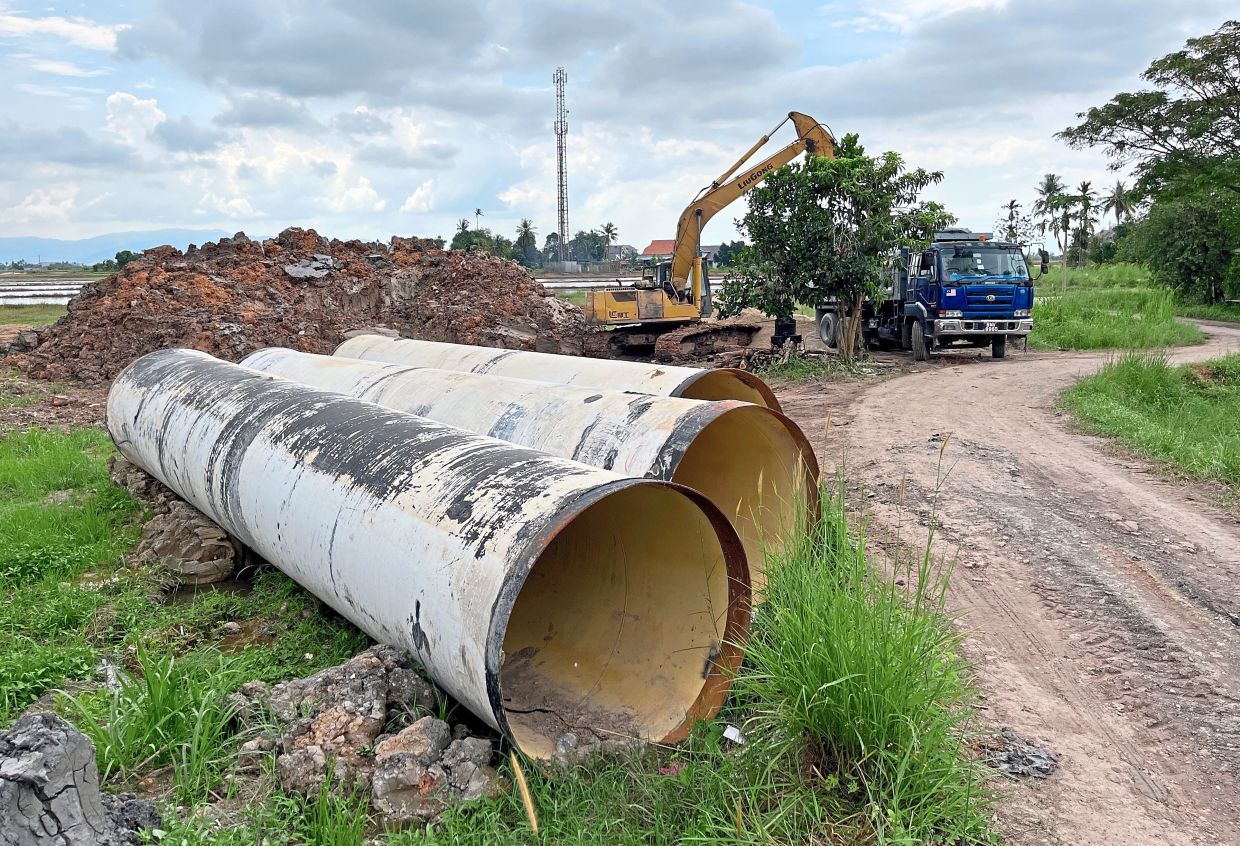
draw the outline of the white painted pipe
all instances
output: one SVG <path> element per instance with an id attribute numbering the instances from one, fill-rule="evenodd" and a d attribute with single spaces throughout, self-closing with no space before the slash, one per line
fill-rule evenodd
<path id="1" fill-rule="evenodd" d="M 705 494 L 731 518 L 745 547 L 755 593 L 762 593 L 765 551 L 781 551 L 784 540 L 806 513 L 815 515 L 818 468 L 812 447 L 795 423 L 772 409 L 738 401 L 704 401 L 544 384 L 486 374 L 441 370 L 303 353 L 284 348 L 268 348 L 243 358 L 242 365 L 301 383 L 345 394 L 464 429 L 628 475 L 674 481 Z"/>
<path id="2" fill-rule="evenodd" d="M 720 511 L 703 495 L 667 482 L 629 478 L 355 399 L 277 378 L 188 350 L 163 350 L 140 358 L 117 376 L 108 397 L 108 430 L 121 451 L 375 639 L 409 648 L 441 687 L 532 756 L 548 757 L 562 733 L 674 741 L 684 737 L 694 720 L 712 714 L 722 703 L 748 627 L 748 574 L 739 539 Z"/>
<path id="3" fill-rule="evenodd" d="M 704 400 L 740 400 L 780 410 L 778 401 L 768 385 L 752 373 L 732 368 L 704 369 L 493 348 L 372 335 L 361 335 L 344 341 L 333 353 L 337 356 L 448 370 L 483 373 L 538 382 Z"/>

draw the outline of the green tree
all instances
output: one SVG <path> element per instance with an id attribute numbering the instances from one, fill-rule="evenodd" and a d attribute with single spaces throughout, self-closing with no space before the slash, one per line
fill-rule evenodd
<path id="1" fill-rule="evenodd" d="M 715 263 L 720 266 L 729 266 L 733 264 L 735 258 L 746 245 L 743 239 L 731 242 L 726 242 L 721 244 L 715 258 Z"/>
<path id="2" fill-rule="evenodd" d="M 1112 170 L 1133 167 L 1138 178 L 1136 187 L 1139 197 L 1149 197 L 1177 183 L 1208 185 L 1240 195 L 1240 101 L 1240 21 L 1228 21 L 1212 34 L 1187 40 L 1185 48 L 1153 61 L 1141 77 L 1155 89 L 1116 94 L 1108 103 L 1077 115 L 1081 122 L 1057 134 L 1073 148 L 1102 147 L 1112 160 Z"/>
<path id="3" fill-rule="evenodd" d="M 1117 227 L 1132 215 L 1136 208 L 1136 200 L 1133 191 L 1128 188 L 1123 180 L 1117 180 L 1111 191 L 1103 200 L 1103 213 L 1110 212 L 1114 214 Z"/>
<path id="4" fill-rule="evenodd" d="M 542 256 L 537 247 L 537 234 L 535 224 L 529 218 L 522 218 L 516 229 L 516 239 L 514 243 L 514 257 L 518 262 L 527 267 L 536 267 L 542 265 Z"/>
<path id="5" fill-rule="evenodd" d="M 122 268 L 127 264 L 141 257 L 141 253 L 125 250 L 115 253 L 115 262 L 118 269 Z"/>
<path id="6" fill-rule="evenodd" d="M 1180 198 L 1167 198 L 1156 201 L 1147 214 L 1118 239 L 1117 259 L 1142 263 L 1152 271 L 1156 281 L 1172 288 L 1187 300 L 1212 303 L 1229 298 L 1240 298 L 1240 252 L 1235 248 L 1238 222 L 1234 210 L 1220 203 L 1204 202 L 1200 196 L 1190 195 Z"/>
<path id="7" fill-rule="evenodd" d="M 811 157 L 780 168 L 749 194 L 749 210 L 739 223 L 752 245 L 741 250 L 725 279 L 720 312 L 725 316 L 752 306 L 781 319 L 790 319 L 798 303 L 813 307 L 837 302 L 849 312 L 840 354 L 850 359 L 858 339 L 862 306 L 866 298 L 880 295 L 885 267 L 900 246 L 916 247 L 927 243 L 933 232 L 954 220 L 939 204 L 919 201 L 921 191 L 942 179 L 942 173 L 907 169 L 901 156 L 891 151 L 877 157 L 867 156 L 856 134 L 843 137 L 833 159 Z"/>
<path id="8" fill-rule="evenodd" d="M 1090 238 L 1098 221 L 1093 212 L 1097 202 L 1097 195 L 1093 190 L 1091 181 L 1083 180 L 1078 186 L 1076 195 L 1072 197 L 1076 211 L 1075 226 L 1073 231 L 1070 261 L 1075 265 L 1086 265 Z"/>
<path id="9" fill-rule="evenodd" d="M 559 261 L 559 250 L 560 238 L 558 232 L 553 231 L 547 234 L 542 251 L 542 256 L 544 264 L 548 264 Z"/>
<path id="10" fill-rule="evenodd" d="M 618 229 L 615 224 L 611 222 L 607 222 L 602 227 L 600 232 L 606 240 L 605 246 L 609 246 L 614 243 L 618 238 Z"/>
<path id="11" fill-rule="evenodd" d="M 458 219 L 456 233 L 464 233 L 469 231 L 470 226 L 469 222 L 466 218 Z"/>
<path id="12" fill-rule="evenodd" d="M 602 233 L 592 230 L 590 231 L 579 231 L 569 244 L 571 261 L 601 261 L 605 253 L 606 238 Z"/>
<path id="13" fill-rule="evenodd" d="M 1050 229 L 1062 254 L 1066 252 L 1065 239 L 1066 234 L 1061 227 L 1062 216 L 1061 212 L 1066 196 L 1066 185 L 1058 174 L 1046 173 L 1036 189 L 1037 197 L 1033 206 L 1033 214 L 1037 218 L 1039 230 L 1043 235 Z"/>

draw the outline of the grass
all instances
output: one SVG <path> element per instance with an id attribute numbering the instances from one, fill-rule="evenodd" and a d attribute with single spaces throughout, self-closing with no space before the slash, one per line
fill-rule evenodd
<path id="1" fill-rule="evenodd" d="M 66 307 L 61 305 L 2 305 L 0 309 L 0 325 L 46 325 L 54 322 L 67 313 Z"/>
<path id="2" fill-rule="evenodd" d="M 228 664 L 249 678 L 280 682 L 340 662 L 364 648 L 369 640 L 334 614 L 320 612 L 318 602 L 278 571 L 257 571 L 230 590 L 204 589 L 165 595 L 163 574 L 149 568 L 139 571 L 123 567 L 123 555 L 134 545 L 140 533 L 138 504 L 107 478 L 106 461 L 113 449 L 105 433 L 87 428 L 54 433 L 37 429 L 10 433 L 0 440 L 0 726 L 47 692 L 76 682 L 95 685 L 104 659 L 144 681 L 175 654 L 176 679 L 189 672 L 208 683 Z M 226 620 L 247 623 L 256 634 L 253 644 L 222 642 L 218 629 Z M 84 692 L 77 698 L 105 708 Z M 199 723 L 206 726 L 212 716 L 203 710 Z"/>
<path id="3" fill-rule="evenodd" d="M 1108 363 L 1100 373 L 1079 382 L 1064 395 L 1063 402 L 1090 430 L 1113 436 L 1153 458 L 1164 460 L 1198 478 L 1218 480 L 1233 487 L 1240 485 L 1240 354 L 1233 354 L 1209 362 L 1175 367 L 1170 365 L 1165 355 L 1157 353 L 1128 353 Z"/>
<path id="4" fill-rule="evenodd" d="M 1203 333 L 1195 327 L 1176 319 L 1174 297 L 1169 290 L 1150 288 L 1079 288 L 1036 302 L 1034 310 L 1034 330 L 1030 338 L 1031 344 L 1044 348 L 1073 349 L 1105 349 L 1112 348 L 1145 349 L 1198 343 L 1205 339 Z"/>
<path id="5" fill-rule="evenodd" d="M 1176 307 L 1176 313 L 1181 316 L 1198 319 L 1228 322 L 1240 322 L 1240 303 L 1217 303 L 1208 305 L 1200 304 L 1178 303 Z"/>
<path id="6" fill-rule="evenodd" d="M 556 297 L 566 301 L 580 308 L 585 308 L 589 294 L 585 291 L 576 291 L 574 292 L 559 292 L 555 293 Z"/>
<path id="7" fill-rule="evenodd" d="M 1087 289 L 1140 288 L 1152 286 L 1152 274 L 1141 265 L 1122 263 L 1116 263 L 1082 268 L 1064 268 L 1058 265 L 1052 266 L 1047 274 L 1042 276 L 1035 281 L 1037 296 L 1053 296 L 1065 291 Z"/>
<path id="8" fill-rule="evenodd" d="M 226 697 L 245 680 L 241 660 L 214 655 L 193 655 L 189 661 L 178 661 L 173 655 L 149 655 L 139 642 L 137 648 L 138 676 L 120 672 L 115 685 L 81 696 L 66 695 L 74 723 L 94 741 L 102 780 L 114 775 L 131 780 L 144 768 L 172 767 L 178 800 L 189 804 L 204 796 L 219 783 L 228 760 L 228 742 L 234 710 Z"/>

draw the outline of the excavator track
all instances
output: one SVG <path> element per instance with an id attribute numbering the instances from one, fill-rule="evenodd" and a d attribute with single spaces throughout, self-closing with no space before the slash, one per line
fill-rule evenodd
<path id="1" fill-rule="evenodd" d="M 763 322 L 743 317 L 720 320 L 705 320 L 682 324 L 652 324 L 616 327 L 607 333 L 610 354 L 621 356 L 651 357 L 658 361 L 673 362 L 698 360 L 713 355 L 748 348 L 763 327 Z"/>

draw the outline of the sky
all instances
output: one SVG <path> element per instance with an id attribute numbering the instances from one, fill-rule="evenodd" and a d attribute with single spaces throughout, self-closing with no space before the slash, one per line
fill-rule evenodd
<path id="1" fill-rule="evenodd" d="M 898 151 L 911 166 L 943 171 L 943 181 L 927 192 L 973 229 L 989 229 L 1006 200 L 1031 204 L 1041 173 L 1058 172 L 1071 186 L 1086 178 L 1103 189 L 1116 179 L 1101 151 L 1072 151 L 1053 137 L 1076 113 L 1141 85 L 1139 74 L 1151 60 L 1222 24 L 1235 0 L 914 0 L 745 3 L 632 0 L 425 3 L 407 0 L 99 0 L 49 5 L 0 0 L 0 236 L 88 237 L 113 232 L 189 226 L 270 235 L 288 226 L 313 227 L 332 237 L 450 236 L 461 217 L 511 236 L 520 218 L 533 219 L 541 240 L 556 227 L 553 70 L 567 69 L 569 217 L 572 231 L 616 224 L 620 241 L 641 248 L 652 239 L 673 237 L 676 217 L 698 192 L 792 109 L 812 115 L 838 135 L 856 131 L 869 152 Z M 705 244 L 734 238 L 743 200 L 718 215 L 703 235 Z M 794 138 L 786 124 L 765 149 L 771 153 Z"/>

